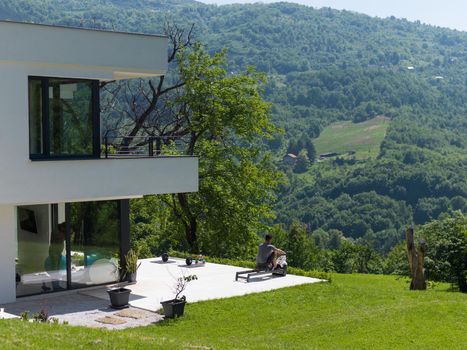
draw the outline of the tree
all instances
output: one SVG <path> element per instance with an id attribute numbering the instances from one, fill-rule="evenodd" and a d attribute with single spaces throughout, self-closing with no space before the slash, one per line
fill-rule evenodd
<path id="1" fill-rule="evenodd" d="M 199 193 L 181 193 L 162 196 L 163 203 L 171 209 L 171 218 L 183 227 L 185 234 L 185 247 L 194 252 L 202 251 L 206 253 L 221 256 L 252 256 L 256 250 L 257 232 L 266 228 L 265 222 L 273 217 L 272 204 L 274 197 L 273 191 L 280 178 L 264 148 L 264 140 L 270 138 L 277 130 L 269 120 L 268 113 L 270 105 L 261 98 L 260 91 L 265 79 L 250 66 L 244 73 L 230 74 L 223 68 L 226 64 L 225 51 L 209 55 L 200 43 L 191 44 L 191 29 L 186 36 L 183 30 L 169 26 L 167 32 L 172 46 L 168 58 L 174 68 L 170 78 L 162 77 L 158 80 L 140 81 L 134 85 L 127 83 L 112 88 L 115 94 L 124 94 L 131 103 L 123 107 L 133 123 L 129 129 L 129 135 L 165 136 L 163 147 L 171 147 L 171 137 L 178 137 L 183 141 L 186 154 L 199 154 Z M 128 140 L 119 147 L 128 147 Z"/>
<path id="2" fill-rule="evenodd" d="M 297 173 L 303 173 L 307 171 L 309 167 L 310 163 L 310 162 L 306 153 L 306 151 L 302 150 L 298 155 L 296 163 L 294 167 L 294 172 Z"/>
<path id="3" fill-rule="evenodd" d="M 450 217 L 446 217 L 440 220 L 434 221 L 421 227 L 419 233 L 421 237 L 425 238 L 428 244 L 428 250 L 425 263 L 429 279 L 450 282 L 458 287 L 461 292 L 467 292 L 467 216 L 460 212 L 456 212 Z"/>
<path id="4" fill-rule="evenodd" d="M 292 224 L 287 236 L 285 247 L 287 254 L 287 259 L 291 266 L 302 268 L 313 268 L 316 266 L 317 250 L 313 238 L 308 236 L 306 230 L 306 226 L 295 220 Z"/>
<path id="5" fill-rule="evenodd" d="M 310 162 L 313 163 L 315 162 L 316 156 L 317 155 L 315 147 L 311 139 L 308 139 L 308 141 L 306 145 L 307 156 Z"/>

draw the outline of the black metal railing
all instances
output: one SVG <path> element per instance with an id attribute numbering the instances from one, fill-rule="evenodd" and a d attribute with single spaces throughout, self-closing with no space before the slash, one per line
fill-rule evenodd
<path id="1" fill-rule="evenodd" d="M 126 158 L 149 157 L 172 156 L 192 156 L 194 155 L 187 152 L 187 144 L 181 137 L 167 136 L 112 136 L 114 137 L 103 136 L 102 157 L 106 158 Z"/>

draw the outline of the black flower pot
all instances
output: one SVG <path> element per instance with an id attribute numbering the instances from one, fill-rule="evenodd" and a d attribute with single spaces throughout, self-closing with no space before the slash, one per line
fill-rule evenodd
<path id="1" fill-rule="evenodd" d="M 129 298 L 131 291 L 130 289 L 124 288 L 118 288 L 114 289 L 111 289 L 107 291 L 109 295 L 110 299 L 111 305 L 114 308 L 123 308 L 128 306 L 129 302 Z"/>
<path id="2" fill-rule="evenodd" d="M 127 273 L 127 282 L 130 283 L 134 283 L 132 284 L 136 283 L 137 279 L 137 272 L 132 272 L 134 273 Z"/>
<path id="3" fill-rule="evenodd" d="M 175 299 L 161 302 L 161 306 L 162 305 L 164 310 L 164 314 L 166 318 L 173 318 L 183 316 L 184 312 L 184 308 L 186 303 L 186 301 L 183 297 L 183 299 Z"/>

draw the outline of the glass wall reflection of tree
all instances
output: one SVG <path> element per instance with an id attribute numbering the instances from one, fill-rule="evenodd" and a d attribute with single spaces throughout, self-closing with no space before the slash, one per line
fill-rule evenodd
<path id="1" fill-rule="evenodd" d="M 91 285 L 113 282 L 118 280 L 119 245 L 119 239 L 120 221 L 118 201 L 99 202 L 70 203 L 71 259 L 72 273 L 71 284 L 72 288 L 78 288 Z"/>
<path id="2" fill-rule="evenodd" d="M 50 153 L 53 155 L 85 155 L 92 154 L 93 119 L 92 114 L 92 82 L 77 82 L 72 80 L 60 79 L 49 79 L 49 100 L 50 146 Z"/>

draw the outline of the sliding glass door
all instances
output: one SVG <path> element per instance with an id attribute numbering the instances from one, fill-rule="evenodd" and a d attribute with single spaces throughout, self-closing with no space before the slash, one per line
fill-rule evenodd
<path id="1" fill-rule="evenodd" d="M 70 204 L 70 244 L 71 266 L 71 288 L 78 288 L 87 286 L 112 282 L 118 280 L 118 266 L 120 258 L 120 226 L 119 203 L 116 201 L 75 203 Z"/>
<path id="2" fill-rule="evenodd" d="M 17 296 L 24 296 L 84 287 L 115 282 L 119 280 L 119 267 L 121 255 L 125 253 L 129 244 L 128 207 L 128 200 L 116 201 L 84 202 L 64 204 L 51 204 L 22 206 L 18 207 L 18 246 L 16 264 L 16 276 Z"/>
<path id="3" fill-rule="evenodd" d="M 63 290 L 67 288 L 67 270 L 65 242 L 66 238 L 65 215 L 64 204 L 52 206 L 47 205 L 40 205 L 22 206 L 17 208 L 18 222 L 18 229 L 17 234 L 18 246 L 16 264 L 16 278 L 17 296 L 31 295 Z"/>

